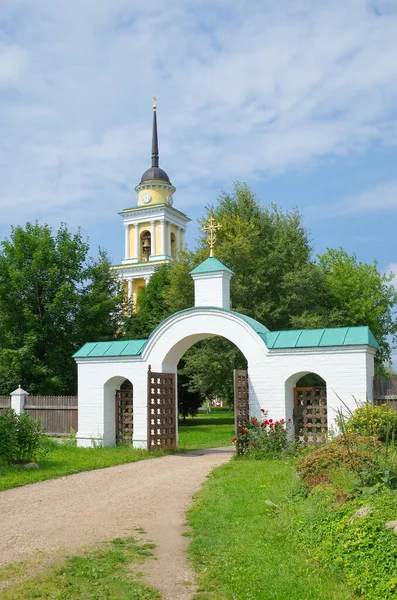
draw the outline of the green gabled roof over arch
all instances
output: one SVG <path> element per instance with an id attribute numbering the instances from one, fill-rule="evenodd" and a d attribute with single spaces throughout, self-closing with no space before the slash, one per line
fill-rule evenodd
<path id="1" fill-rule="evenodd" d="M 192 307 L 172 314 L 159 324 L 152 332 L 147 340 L 130 340 L 99 342 L 88 342 L 74 354 L 72 358 L 87 358 L 140 356 L 148 342 L 165 323 L 177 315 L 187 314 L 204 310 L 214 310 L 236 316 L 248 324 L 261 338 L 269 350 L 326 347 L 341 347 L 361 345 L 366 345 L 378 349 L 379 345 L 369 327 L 364 326 L 356 327 L 330 328 L 307 330 L 269 331 L 267 327 L 249 316 L 219 307 Z"/>

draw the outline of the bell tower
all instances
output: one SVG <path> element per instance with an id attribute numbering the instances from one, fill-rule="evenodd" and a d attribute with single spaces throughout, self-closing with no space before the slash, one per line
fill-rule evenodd
<path id="1" fill-rule="evenodd" d="M 173 195 L 176 190 L 165 171 L 159 167 L 159 159 L 156 98 L 154 96 L 153 113 L 151 167 L 144 172 L 139 183 L 135 188 L 138 197 L 137 206 L 125 209 L 120 214 L 123 220 L 124 228 L 124 257 L 121 264 L 113 267 L 117 271 L 125 286 L 128 298 L 136 306 L 137 298 L 149 281 L 152 274 L 159 265 L 169 262 L 175 259 L 179 250 L 184 247 L 184 236 L 187 224 L 190 220 L 185 214 L 173 207 Z"/>

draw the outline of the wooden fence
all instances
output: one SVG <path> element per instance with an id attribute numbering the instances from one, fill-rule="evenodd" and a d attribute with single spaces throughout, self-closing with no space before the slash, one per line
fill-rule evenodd
<path id="1" fill-rule="evenodd" d="M 397 376 L 393 376 L 389 377 L 374 377 L 373 384 L 373 396 L 375 404 L 382 404 L 386 403 L 392 408 L 397 411 Z"/>
<path id="2" fill-rule="evenodd" d="M 5 408 L 10 408 L 11 406 L 11 398 L 8 394 L 8 396 L 0 396 L 0 415 Z"/>
<path id="3" fill-rule="evenodd" d="M 43 427 L 48 435 L 65 435 L 69 434 L 71 429 L 77 432 L 78 426 L 78 400 L 77 396 L 28 396 L 25 401 L 25 412 L 29 413 L 32 417 L 40 420 Z"/>

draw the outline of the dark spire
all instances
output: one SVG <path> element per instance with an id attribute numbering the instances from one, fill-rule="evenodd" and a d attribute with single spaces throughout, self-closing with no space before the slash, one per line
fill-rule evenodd
<path id="1" fill-rule="evenodd" d="M 158 141 L 157 124 L 156 109 L 157 109 L 155 97 L 154 98 L 155 102 L 153 105 L 153 120 L 152 143 L 152 167 L 159 167 L 159 160 Z"/>
<path id="2" fill-rule="evenodd" d="M 156 112 L 157 108 L 156 97 L 153 97 L 154 102 L 153 107 L 153 119 L 152 142 L 152 164 L 151 168 L 146 171 L 142 176 L 140 184 L 146 181 L 165 181 L 166 183 L 170 183 L 169 178 L 167 174 L 163 169 L 159 168 L 159 158 L 158 143 L 157 120 Z"/>

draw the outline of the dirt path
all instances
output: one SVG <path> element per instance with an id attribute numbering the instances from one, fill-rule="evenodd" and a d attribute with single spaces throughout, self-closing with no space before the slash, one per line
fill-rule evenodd
<path id="1" fill-rule="evenodd" d="M 194 595 L 194 585 L 185 585 L 194 582 L 194 574 L 185 554 L 189 541 L 182 535 L 185 530 L 185 512 L 191 503 L 192 495 L 198 491 L 203 481 L 213 468 L 227 462 L 233 449 L 224 448 L 180 455 L 170 456 L 73 475 L 58 479 L 30 485 L 0 493 L 0 567 L 17 561 L 34 559 L 36 553 L 53 554 L 61 549 L 72 553 L 85 546 L 128 535 L 136 535 L 136 528 L 143 528 L 147 534 L 146 538 L 156 544 L 155 560 L 146 562 L 147 573 L 146 581 L 161 591 L 164 600 L 188 600 Z"/>

